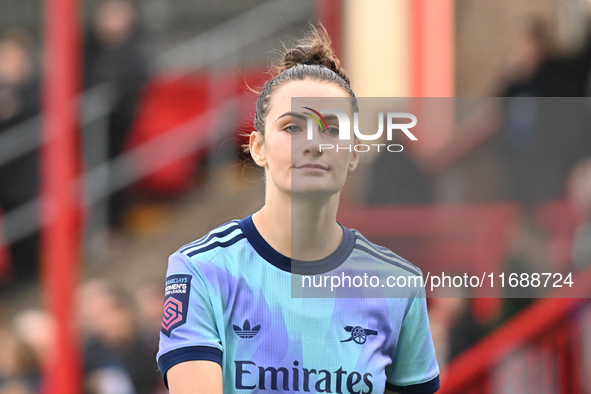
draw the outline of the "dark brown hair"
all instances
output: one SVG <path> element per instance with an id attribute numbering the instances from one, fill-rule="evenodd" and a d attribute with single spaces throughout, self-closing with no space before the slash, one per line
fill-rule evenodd
<path id="1" fill-rule="evenodd" d="M 292 49 L 285 49 L 279 61 L 272 66 L 270 72 L 272 77 L 265 83 L 258 96 L 254 118 L 255 130 L 264 137 L 265 119 L 270 109 L 271 96 L 278 87 L 287 82 L 297 80 L 310 80 L 334 83 L 349 93 L 354 100 L 355 96 L 350 86 L 350 80 L 331 47 L 331 41 L 326 30 L 321 25 L 319 30 L 312 25 L 305 37 L 298 41 Z M 245 152 L 249 152 L 249 145 L 244 143 L 243 147 Z"/>

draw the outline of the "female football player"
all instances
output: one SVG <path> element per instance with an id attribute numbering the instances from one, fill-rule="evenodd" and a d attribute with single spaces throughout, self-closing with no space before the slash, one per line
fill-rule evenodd
<path id="1" fill-rule="evenodd" d="M 357 106 L 349 79 L 331 49 L 326 31 L 313 30 L 292 49 L 286 51 L 273 77 L 266 82 L 258 97 L 254 122 L 256 130 L 250 134 L 248 149 L 255 163 L 265 170 L 265 204 L 259 211 L 241 220 L 233 220 L 213 230 L 200 239 L 179 249 L 169 258 L 158 363 L 166 384 L 172 394 L 196 393 L 203 394 L 277 392 L 381 393 L 386 390 L 399 393 L 435 393 L 439 388 L 439 373 L 428 323 L 424 293 L 420 287 L 409 287 L 403 297 L 364 298 L 348 289 L 338 290 L 332 298 L 292 297 L 291 289 L 303 280 L 331 275 L 346 278 L 375 269 L 397 276 L 422 275 L 419 269 L 385 248 L 369 242 L 358 231 L 346 228 L 336 221 L 340 193 L 348 175 L 358 165 L 359 155 L 354 149 L 321 149 L 321 146 L 352 144 L 339 139 L 338 122 L 327 117 L 312 123 L 306 121 L 315 111 L 313 107 L 292 108 L 292 97 L 316 100 L 342 98 Z"/>

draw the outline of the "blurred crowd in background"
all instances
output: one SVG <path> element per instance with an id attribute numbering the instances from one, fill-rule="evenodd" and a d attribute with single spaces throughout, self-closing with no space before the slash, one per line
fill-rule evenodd
<path id="1" fill-rule="evenodd" d="M 164 298 L 160 283 L 146 283 L 129 292 L 123 290 L 110 281 L 102 279 L 93 279 L 82 283 L 77 291 L 76 308 L 77 312 L 73 322 L 83 341 L 82 363 L 84 374 L 85 393 L 147 393 L 156 394 L 166 392 L 159 372 L 155 364 Z M 51 315 L 39 308 L 20 312 L 9 322 L 3 322 L 0 328 L 0 394 L 27 394 L 39 392 L 41 388 L 41 370 L 53 351 L 55 328 Z"/>
<path id="2" fill-rule="evenodd" d="M 109 100 L 110 113 L 107 118 L 107 159 L 112 160 L 123 152 L 136 115 L 139 99 L 150 72 L 150 64 L 138 25 L 135 6 L 130 2 L 123 0 L 111 0 L 100 3 L 96 10 L 87 33 L 84 47 L 83 90 L 108 82 L 112 88 Z M 40 108 L 40 66 L 36 60 L 32 36 L 25 30 L 15 27 L 0 34 L 0 135 L 10 131 L 39 114 Z M 39 149 L 38 147 L 0 166 L 0 207 L 4 212 L 8 212 L 34 199 L 40 190 L 39 167 Z M 4 281 L 10 278 L 11 282 L 21 282 L 35 276 L 39 257 L 39 232 L 37 231 L 9 245 L 13 271 L 10 275 L 1 276 Z M 126 203 L 126 193 L 123 189 L 110 195 L 108 221 L 110 227 L 115 231 L 122 229 Z"/>
<path id="3" fill-rule="evenodd" d="M 160 283 L 141 286 L 129 294 L 107 280 L 92 280 L 80 285 L 78 292 L 78 311 L 75 322 L 83 341 L 84 388 L 86 393 L 158 393 L 163 391 L 162 380 L 155 364 L 162 313 L 163 295 Z M 126 0 L 107 0 L 97 6 L 87 33 L 84 48 L 83 84 L 85 89 L 107 82 L 114 88 L 111 94 L 111 110 L 108 117 L 108 159 L 114 159 L 123 151 L 136 115 L 139 98 L 150 73 L 150 64 L 138 21 L 135 5 Z M 41 369 L 52 349 L 55 334 L 51 315 L 40 309 L 25 310 L 8 322 L 0 311 L 0 394 L 23 394 L 40 392 Z M 29 32 L 19 27 L 12 27 L 0 33 L 0 134 L 38 115 L 40 108 L 40 67 L 33 38 Z M 36 197 L 39 191 L 39 149 L 33 149 L 28 153 L 0 166 L 0 210 L 9 212 Z M 38 277 L 40 237 L 38 230 L 31 234 L 9 245 L 10 271 L 5 266 L 0 278 L 3 294 Z M 125 190 L 110 195 L 108 222 L 113 231 L 122 231 L 126 202 Z"/>
<path id="4" fill-rule="evenodd" d="M 390 183 L 396 186 L 393 192 L 382 194 L 370 190 L 364 203 L 369 205 L 458 203 L 514 201 L 526 206 L 526 213 L 512 240 L 506 263 L 518 272 L 524 267 L 541 266 L 552 258 L 546 253 L 549 233 L 535 218 L 535 210 L 540 202 L 554 200 L 566 201 L 577 214 L 577 230 L 569 249 L 573 269 L 582 270 L 591 260 L 591 107 L 586 100 L 563 101 L 565 113 L 577 113 L 577 121 L 562 123 L 548 117 L 555 102 L 523 99 L 530 97 L 591 97 L 591 34 L 579 47 L 566 53 L 557 46 L 545 21 L 534 16 L 522 21 L 521 33 L 507 50 L 506 71 L 491 96 L 503 97 L 503 120 L 498 131 L 459 160 L 437 179 L 426 173 L 411 155 L 382 155 L 373 165 L 376 169 L 373 179 L 376 184 Z M 163 301 L 163 283 L 151 283 L 132 289 L 121 289 L 104 278 L 83 282 L 78 290 L 78 312 L 75 321 L 83 339 L 86 393 L 157 394 L 165 391 L 155 364 Z M 84 48 L 84 88 L 88 89 L 104 82 L 111 83 L 111 109 L 108 116 L 108 159 L 115 159 L 125 151 L 145 87 L 152 76 L 154 60 L 135 5 L 127 0 L 104 0 L 96 5 L 86 32 Z M 0 394 L 24 394 L 37 392 L 39 388 L 39 371 L 51 349 L 52 318 L 41 310 L 26 310 L 9 320 L 0 310 Z M 35 117 L 40 111 L 40 64 L 33 35 L 22 27 L 13 26 L 0 32 L 0 139 L 16 126 Z M 430 310 L 432 330 L 442 365 L 529 304 L 533 299 L 505 299 L 502 310 L 484 322 L 473 315 L 468 300 L 460 294 L 450 294 L 448 298 L 432 299 Z M 6 214 L 37 196 L 39 189 L 38 148 L 0 165 L 0 212 Z M 40 236 L 38 230 L 0 250 L 0 290 L 5 295 L 15 288 L 38 278 Z M 125 217 L 130 206 L 129 188 L 123 188 L 109 196 L 108 226 L 111 238 L 125 232 Z M 463 173 L 463 186 L 455 188 L 455 196 L 450 197 L 436 185 Z M 381 175 L 378 168 L 397 169 Z"/>

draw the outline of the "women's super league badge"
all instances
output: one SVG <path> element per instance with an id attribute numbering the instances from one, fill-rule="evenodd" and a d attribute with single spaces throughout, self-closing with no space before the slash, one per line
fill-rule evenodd
<path id="1" fill-rule="evenodd" d="M 178 274 L 167 277 L 165 291 L 165 299 L 161 332 L 167 336 L 170 337 L 173 330 L 186 322 L 187 316 L 191 280 L 193 276 L 184 274 Z"/>

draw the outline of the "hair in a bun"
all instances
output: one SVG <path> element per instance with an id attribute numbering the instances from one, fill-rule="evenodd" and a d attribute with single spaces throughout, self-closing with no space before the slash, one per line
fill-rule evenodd
<path id="1" fill-rule="evenodd" d="M 318 30 L 313 26 L 311 26 L 308 35 L 298 42 L 297 46 L 288 50 L 283 54 L 283 58 L 280 64 L 275 65 L 276 76 L 286 70 L 299 64 L 306 65 L 319 65 L 327 68 L 331 70 L 341 77 L 349 85 L 350 81 L 334 52 L 331 46 L 331 41 L 325 29 Z"/>
<path id="2" fill-rule="evenodd" d="M 256 105 L 256 110 L 254 118 L 254 125 L 257 132 L 264 136 L 265 118 L 269 112 L 272 93 L 281 85 L 289 81 L 307 79 L 333 83 L 343 88 L 355 99 L 355 96 L 350 86 L 350 81 L 331 47 L 331 41 L 324 27 L 318 29 L 311 25 L 308 33 L 303 39 L 299 40 L 293 48 L 284 50 L 280 58 L 271 68 L 270 72 L 272 77 L 265 83 L 259 94 Z M 245 145 L 245 151 L 248 151 L 248 145 Z"/>

